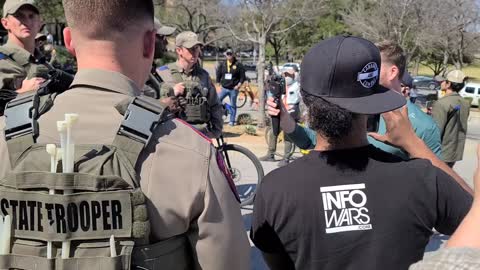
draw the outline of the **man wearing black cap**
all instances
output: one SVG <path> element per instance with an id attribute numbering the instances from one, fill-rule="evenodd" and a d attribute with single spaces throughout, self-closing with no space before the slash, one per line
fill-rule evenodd
<path id="1" fill-rule="evenodd" d="M 242 64 L 238 62 L 232 50 L 228 49 L 225 54 L 226 58 L 226 61 L 221 63 L 216 70 L 216 82 L 221 85 L 221 91 L 219 95 L 220 101 L 223 101 L 228 95 L 230 100 L 231 109 L 229 125 L 232 126 L 235 124 L 236 111 L 237 109 L 236 104 L 239 90 L 241 86 L 245 80 L 245 71 Z"/>
<path id="2" fill-rule="evenodd" d="M 434 227 L 441 233 L 451 235 L 471 207 L 472 197 L 448 175 L 424 159 L 405 161 L 370 145 L 367 139 L 367 115 L 384 113 L 387 125 L 386 135 L 375 135 L 376 138 L 403 147 L 412 157 L 433 159 L 440 166 L 445 167 L 415 134 L 408 120 L 406 107 L 400 111 L 393 111 L 405 105 L 406 101 L 402 95 L 379 85 L 380 67 L 380 52 L 374 44 L 361 38 L 338 36 L 319 43 L 304 56 L 301 69 L 303 73 L 301 80 L 303 100 L 308 108 L 310 127 L 317 132 L 317 142 L 315 150 L 308 155 L 267 175 L 257 191 L 252 222 L 251 238 L 272 269 L 407 269 L 409 265 L 421 259 Z"/>
<path id="3" fill-rule="evenodd" d="M 376 44 L 380 51 L 382 60 L 381 65 L 380 84 L 383 86 L 401 93 L 401 81 L 406 65 L 406 58 L 405 54 L 400 46 L 390 41 L 386 41 Z M 440 158 L 442 157 L 440 134 L 439 129 L 433 119 L 426 114 L 417 106 L 410 102 L 407 103 L 409 114 L 409 118 L 416 133 L 435 154 Z M 281 127 L 288 135 L 296 145 L 303 149 L 310 149 L 315 147 L 316 141 L 316 133 L 311 129 L 297 125 L 295 127 L 295 122 L 282 110 L 275 109 L 276 104 L 269 100 L 269 114 L 275 115 L 275 111 L 280 112 Z M 369 142 L 382 150 L 400 157 L 406 160 L 410 158 L 409 154 L 400 148 L 381 142 L 369 137 Z M 375 125 L 370 126 L 382 134 L 386 133 L 386 125 L 383 117 L 373 117 Z"/>

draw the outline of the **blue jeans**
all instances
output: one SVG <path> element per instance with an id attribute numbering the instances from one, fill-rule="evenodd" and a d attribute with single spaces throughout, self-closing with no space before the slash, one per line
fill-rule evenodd
<path id="1" fill-rule="evenodd" d="M 236 105 L 237 101 L 238 94 L 238 90 L 231 89 L 227 89 L 222 87 L 221 91 L 219 95 L 220 102 L 224 102 L 222 101 L 226 98 L 225 97 L 229 96 L 231 108 L 230 117 L 230 123 L 235 123 L 237 107 Z"/>

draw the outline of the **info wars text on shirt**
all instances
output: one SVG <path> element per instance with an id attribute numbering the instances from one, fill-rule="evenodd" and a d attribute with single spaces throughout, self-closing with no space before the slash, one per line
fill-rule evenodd
<path id="1" fill-rule="evenodd" d="M 351 231 L 368 230 L 372 230 L 371 220 L 366 207 L 367 197 L 363 190 L 365 190 L 365 184 L 352 184 L 350 185 L 344 185 L 321 187 L 320 190 L 322 197 L 325 218 L 326 230 L 327 234 Z"/>

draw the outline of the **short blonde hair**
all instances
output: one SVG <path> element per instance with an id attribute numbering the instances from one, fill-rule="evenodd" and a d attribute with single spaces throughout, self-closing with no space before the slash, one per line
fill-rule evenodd
<path id="1" fill-rule="evenodd" d="M 154 8 L 152 0 L 63 0 L 63 4 L 68 25 L 73 28 L 78 30 L 83 34 L 91 38 L 100 40 L 104 39 L 108 39 L 114 35 L 124 33 L 131 26 L 145 21 L 149 21 L 153 24 L 154 16 L 153 12 Z"/>

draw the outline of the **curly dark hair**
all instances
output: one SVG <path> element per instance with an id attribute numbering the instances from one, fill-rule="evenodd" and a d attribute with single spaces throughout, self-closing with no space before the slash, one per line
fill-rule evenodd
<path id="1" fill-rule="evenodd" d="M 358 115 L 329 102 L 321 98 L 309 94 L 302 90 L 301 92 L 303 100 L 308 109 L 308 117 L 309 127 L 325 137 L 331 145 L 336 145 L 341 142 L 342 139 L 349 134 L 352 128 L 352 121 L 357 118 Z"/>

